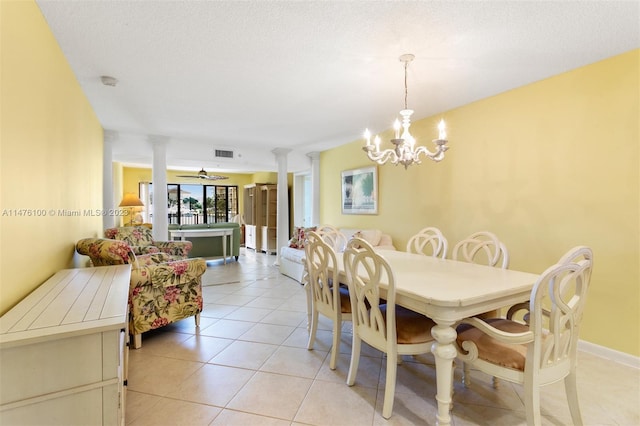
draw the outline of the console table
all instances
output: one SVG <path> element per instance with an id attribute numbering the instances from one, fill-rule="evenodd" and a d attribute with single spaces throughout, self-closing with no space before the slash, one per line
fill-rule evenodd
<path id="1" fill-rule="evenodd" d="M 222 237 L 223 241 L 222 248 L 223 246 L 223 260 L 226 265 L 227 252 L 233 253 L 233 234 L 234 228 L 210 228 L 208 229 L 195 229 L 173 230 L 169 231 L 172 239 L 179 238 L 184 241 L 187 237 L 191 238 L 196 237 Z M 227 244 L 230 243 L 229 251 L 227 251 Z"/>
<path id="2" fill-rule="evenodd" d="M 128 297 L 130 277 L 130 265 L 60 270 L 0 318 L 0 424 L 27 424 L 50 425 L 72 424 L 93 425 L 124 425 L 124 414 L 127 370 L 128 310 Z"/>

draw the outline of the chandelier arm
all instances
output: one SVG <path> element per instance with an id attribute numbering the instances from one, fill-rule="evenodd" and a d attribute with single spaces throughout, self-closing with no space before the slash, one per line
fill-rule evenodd
<path id="1" fill-rule="evenodd" d="M 444 157 L 444 152 L 449 148 L 445 145 L 438 145 L 435 152 L 430 151 L 427 147 L 421 146 L 415 149 L 413 157 L 418 163 L 419 157 L 421 154 L 432 160 L 437 162 L 441 161 Z"/>
<path id="2" fill-rule="evenodd" d="M 389 161 L 393 164 L 396 164 L 398 161 L 398 156 L 394 150 L 388 149 L 381 151 L 367 150 L 366 147 L 364 148 L 367 153 L 367 155 L 370 160 L 382 165 Z"/>

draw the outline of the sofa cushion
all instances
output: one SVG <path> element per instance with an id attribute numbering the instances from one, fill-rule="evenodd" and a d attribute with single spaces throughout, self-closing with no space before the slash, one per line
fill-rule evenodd
<path id="1" fill-rule="evenodd" d="M 343 228 L 339 230 L 346 236 L 347 240 L 349 240 L 354 237 L 362 238 L 373 246 L 375 247 L 379 245 L 383 234 L 381 230 L 375 229 L 351 229 Z"/>
<path id="2" fill-rule="evenodd" d="M 318 230 L 316 226 L 312 227 L 295 227 L 292 238 L 289 241 L 289 247 L 294 248 L 303 249 L 305 246 L 306 234 L 309 232 Z"/>
<path id="3" fill-rule="evenodd" d="M 300 249 L 289 247 L 283 247 L 281 250 L 281 257 L 288 260 L 299 263 L 303 263 L 305 255 L 305 249 Z"/>
<path id="4" fill-rule="evenodd" d="M 370 229 L 368 230 L 362 230 L 358 232 L 360 238 L 364 239 L 366 241 L 374 247 L 379 245 L 382 235 L 382 231 L 377 229 Z"/>
<path id="5" fill-rule="evenodd" d="M 120 240 L 124 241 L 132 247 L 139 247 L 152 246 L 153 244 L 152 230 L 146 227 L 135 226 L 133 227 L 118 227 L 105 229 L 105 237 L 109 239 Z"/>

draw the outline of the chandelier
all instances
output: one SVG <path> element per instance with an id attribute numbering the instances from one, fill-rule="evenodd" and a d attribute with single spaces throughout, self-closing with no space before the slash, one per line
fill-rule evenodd
<path id="1" fill-rule="evenodd" d="M 436 146 L 435 153 L 423 146 L 416 147 L 416 142 L 414 138 L 410 133 L 409 128 L 411 124 L 410 118 L 414 111 L 407 108 L 407 97 L 408 93 L 407 84 L 407 69 L 409 64 L 414 58 L 414 54 L 405 54 L 400 56 L 399 60 L 404 63 L 404 93 L 405 97 L 404 105 L 404 109 L 399 112 L 402 117 L 402 123 L 396 119 L 393 126 L 395 135 L 390 141 L 396 148 L 380 150 L 380 137 L 376 135 L 372 144 L 371 139 L 371 134 L 367 128 L 364 134 L 366 145 L 362 148 L 367 154 L 368 158 L 378 164 L 383 165 L 388 161 L 395 165 L 400 164 L 404 165 L 405 169 L 412 164 L 421 164 L 420 155 L 423 155 L 432 160 L 438 162 L 444 158 L 444 153 L 449 148 L 447 145 L 445 124 L 442 119 L 438 126 L 439 133 L 438 138 L 432 141 Z M 402 126 L 402 133 L 400 136 L 400 130 Z"/>

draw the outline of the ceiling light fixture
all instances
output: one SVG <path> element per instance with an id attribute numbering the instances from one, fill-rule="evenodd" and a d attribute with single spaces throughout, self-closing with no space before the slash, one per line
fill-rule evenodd
<path id="1" fill-rule="evenodd" d="M 208 173 L 202 168 L 197 174 L 191 175 L 177 175 L 177 177 L 186 178 L 193 178 L 209 180 L 222 180 L 229 179 L 228 177 L 219 175 L 208 175 Z"/>
<path id="2" fill-rule="evenodd" d="M 373 144 L 371 142 L 371 134 L 367 128 L 364 134 L 366 145 L 362 148 L 367 154 L 368 158 L 378 164 L 383 165 L 388 161 L 395 165 L 400 164 L 404 165 L 405 169 L 412 164 L 421 164 L 419 156 L 423 155 L 432 160 L 438 162 L 444 158 L 444 152 L 448 149 L 446 137 L 446 132 L 444 120 L 441 120 L 438 126 L 439 134 L 437 139 L 433 140 L 436 146 L 436 152 L 429 151 L 425 146 L 415 147 L 416 142 L 414 138 L 410 133 L 409 128 L 411 123 L 410 118 L 414 111 L 407 108 L 407 102 L 408 91 L 407 86 L 407 71 L 409 63 L 414 59 L 414 54 L 404 54 L 399 57 L 400 61 L 404 63 L 404 93 L 405 97 L 404 105 L 404 109 L 399 112 L 402 117 L 402 124 L 397 118 L 393 125 L 395 137 L 389 141 L 396 146 L 392 149 L 386 149 L 380 152 L 380 137 L 376 135 Z M 400 130 L 401 126 L 404 130 L 400 136 Z"/>

